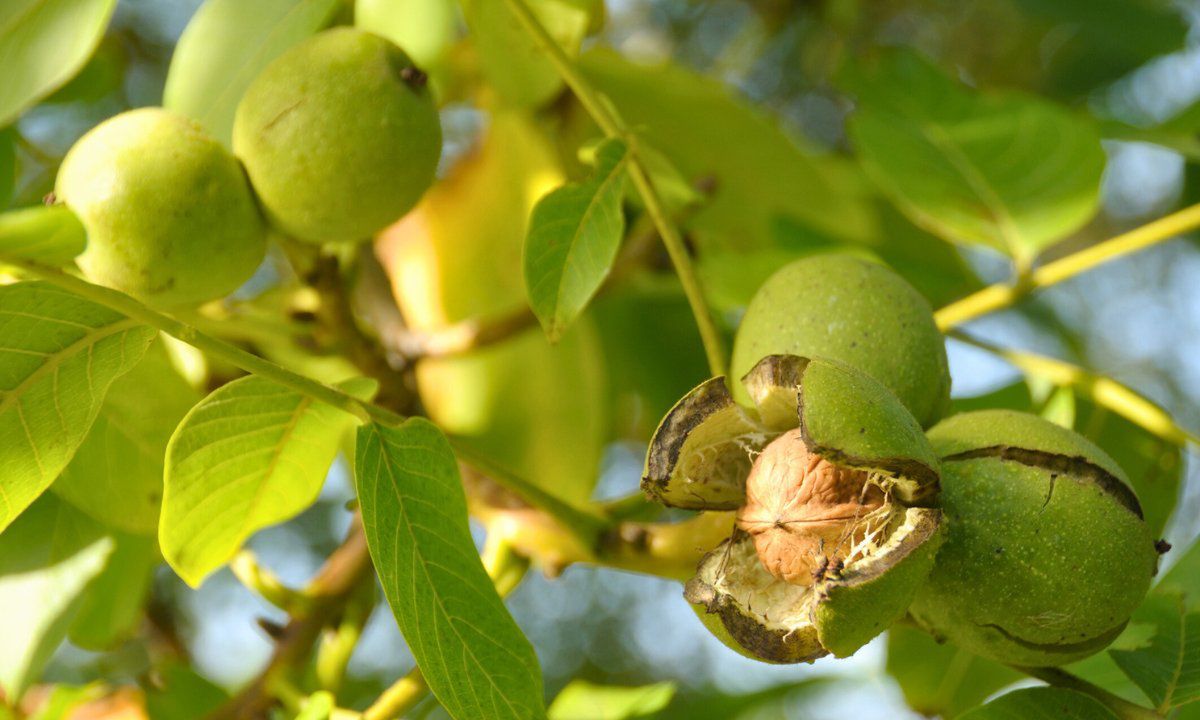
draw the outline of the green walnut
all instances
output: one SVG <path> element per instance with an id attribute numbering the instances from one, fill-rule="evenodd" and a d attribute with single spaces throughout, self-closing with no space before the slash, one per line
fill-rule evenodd
<path id="1" fill-rule="evenodd" d="M 918 594 L 910 613 L 927 630 L 978 654 L 1009 664 L 1032 666 L 1065 664 L 1099 651 L 1117 637 L 1144 596 L 1156 571 L 1158 553 L 1137 499 L 1120 467 L 1104 452 L 1079 435 L 1033 415 L 1004 410 L 989 410 L 956 415 L 935 426 L 928 435 L 943 464 L 941 504 L 950 528 L 928 583 Z"/>
<path id="2" fill-rule="evenodd" d="M 810 662 L 827 654 L 848 657 L 903 615 L 931 569 L 941 538 L 941 512 L 934 507 L 938 485 L 937 460 L 918 423 L 892 393 L 871 377 L 837 361 L 780 355 L 764 357 L 742 380 L 750 405 L 735 402 L 722 376 L 697 386 L 668 413 L 652 438 L 641 487 L 651 498 L 675 508 L 737 512 L 732 536 L 706 554 L 684 593 L 715 635 L 743 654 L 772 663 Z"/>
<path id="3" fill-rule="evenodd" d="M 124 291 L 158 306 L 174 306 L 198 303 L 226 295 L 245 282 L 263 260 L 266 246 L 266 229 L 238 160 L 192 120 L 159 108 L 145 108 L 122 113 L 98 125 L 79 140 L 65 156 L 56 183 L 56 196 L 78 216 L 87 232 L 87 248 L 77 261 L 88 280 Z"/>
<path id="4" fill-rule="evenodd" d="M 241 159 L 269 219 L 287 235 L 313 242 L 365 240 L 402 216 L 414 206 L 433 181 L 442 143 L 438 114 L 423 75 L 402 50 L 384 38 L 352 28 L 328 29 L 288 50 L 269 64 L 248 88 L 237 108 L 233 133 L 234 151 Z"/>
<path id="5" fill-rule="evenodd" d="M 760 287 L 748 307 L 737 333 L 732 356 L 732 373 L 735 378 L 749 371 L 761 358 L 774 353 L 837 359 L 870 374 L 894 392 L 924 427 L 935 423 L 948 406 L 950 383 L 944 340 L 937 328 L 928 302 L 908 283 L 885 266 L 843 254 L 826 254 L 803 258 L 779 269 Z M 747 401 L 744 390 L 732 389 L 739 402 Z"/>

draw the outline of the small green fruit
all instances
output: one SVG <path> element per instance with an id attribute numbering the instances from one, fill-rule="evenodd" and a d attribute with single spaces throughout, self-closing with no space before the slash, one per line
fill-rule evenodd
<path id="1" fill-rule="evenodd" d="M 1009 664 L 1034 666 L 1066 664 L 1104 648 L 1119 634 L 1145 594 L 1156 570 L 1157 552 L 1136 497 L 1119 465 L 1085 438 L 1033 415 L 1004 410 L 988 410 L 952 416 L 931 430 L 929 436 L 943 463 L 941 503 L 950 529 L 927 585 L 919 592 L 911 610 L 914 619 L 937 636 L 944 637 L 973 652 Z"/>
<path id="2" fill-rule="evenodd" d="M 422 74 L 401 49 L 382 37 L 344 26 L 322 32 L 282 54 L 263 70 L 247 90 L 236 111 L 232 142 L 271 221 L 286 234 L 312 242 L 365 240 L 409 211 L 432 183 L 441 149 L 441 131 L 437 112 Z"/>
<path id="3" fill-rule="evenodd" d="M 191 120 L 157 107 L 126 112 L 107 120 L 83 136 L 66 155 L 57 178 L 56 195 L 79 217 L 87 232 L 87 248 L 77 261 L 89 280 L 120 290 L 157 305 L 170 306 L 198 303 L 226 295 L 247 280 L 265 256 L 265 227 L 241 167 L 232 155 Z"/>
<path id="4" fill-rule="evenodd" d="M 948 406 L 950 382 L 944 340 L 936 326 L 929 303 L 903 279 L 883 265 L 842 254 L 823 254 L 800 259 L 778 270 L 760 287 L 747 309 L 736 336 L 732 360 L 732 375 L 739 378 L 762 358 L 776 353 L 839 360 L 872 375 L 896 395 L 924 427 L 936 422 Z M 735 386 L 734 397 L 743 404 L 746 400 L 745 391 Z"/>
<path id="5" fill-rule="evenodd" d="M 840 362 L 771 355 L 759 362 L 743 380 L 754 410 L 735 403 L 722 376 L 701 384 L 672 408 L 656 432 L 648 452 L 643 489 L 655 499 L 669 506 L 702 510 L 737 510 L 736 527 L 731 537 L 705 556 L 684 593 L 713 633 L 737 651 L 770 663 L 810 662 L 826 654 L 847 657 L 902 616 L 930 570 L 940 541 L 941 512 L 925 506 L 934 500 L 938 483 L 935 456 L 915 419 L 880 382 Z"/>

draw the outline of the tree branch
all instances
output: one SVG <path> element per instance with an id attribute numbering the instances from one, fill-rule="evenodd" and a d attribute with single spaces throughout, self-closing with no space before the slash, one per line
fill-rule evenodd
<path id="1" fill-rule="evenodd" d="M 948 336 L 1002 358 L 1026 374 L 1045 378 L 1057 385 L 1074 388 L 1100 406 L 1110 410 L 1168 442 L 1181 446 L 1189 443 L 1200 446 L 1200 437 L 1180 427 L 1167 412 L 1131 388 L 1113 379 L 1061 360 L 1028 352 L 1003 348 L 961 331 L 951 330 Z"/>
<path id="2" fill-rule="evenodd" d="M 987 287 L 939 309 L 935 314 L 938 327 L 944 331 L 989 313 L 1012 306 L 1033 292 L 1051 286 L 1115 259 L 1175 238 L 1184 233 L 1200 228 L 1200 204 L 1196 204 L 1035 269 L 1017 284 L 998 283 Z"/>
<path id="3" fill-rule="evenodd" d="M 271 690 L 277 678 L 282 677 L 307 658 L 322 629 L 334 618 L 351 595 L 358 583 L 364 581 L 372 568 L 361 522 L 356 516 L 345 541 L 327 560 L 303 592 L 313 601 L 306 614 L 292 617 L 279 635 L 274 652 L 267 666 L 254 681 L 210 716 L 208 720 L 241 720 L 263 717 L 276 701 Z"/>

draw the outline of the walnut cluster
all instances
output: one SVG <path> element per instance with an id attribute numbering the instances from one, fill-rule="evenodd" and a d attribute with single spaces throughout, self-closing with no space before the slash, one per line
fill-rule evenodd
<path id="1" fill-rule="evenodd" d="M 760 562 L 773 576 L 795 585 L 813 585 L 829 565 L 844 561 L 856 540 L 862 540 L 866 516 L 883 505 L 885 498 L 881 489 L 868 481 L 868 474 L 864 471 L 839 468 L 807 450 L 798 429 L 783 434 L 768 445 L 755 461 L 746 481 L 746 502 L 738 514 L 737 526 L 753 537 Z"/>

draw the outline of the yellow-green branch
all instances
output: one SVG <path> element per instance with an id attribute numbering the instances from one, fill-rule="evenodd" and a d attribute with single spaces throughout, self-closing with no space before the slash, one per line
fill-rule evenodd
<path id="1" fill-rule="evenodd" d="M 1200 204 L 1196 204 L 1035 269 L 1030 272 L 1024 280 L 1015 284 L 998 283 L 985 288 L 943 307 L 935 313 L 937 324 L 944 331 L 989 313 L 1012 306 L 1033 292 L 1056 284 L 1117 258 L 1175 238 L 1182 234 L 1200 228 Z"/>
<path id="2" fill-rule="evenodd" d="M 1161 438 L 1176 445 L 1192 444 L 1200 446 L 1200 437 L 1178 426 L 1167 412 L 1129 387 L 1113 379 L 1061 360 L 1032 353 L 1004 348 L 959 331 L 950 331 L 949 336 L 1002 358 L 1026 374 L 1044 378 L 1056 385 L 1070 387 L 1080 392 L 1100 406 L 1108 409 Z"/>
<path id="3" fill-rule="evenodd" d="M 637 136 L 623 128 L 619 120 L 529 8 L 524 0 L 508 0 L 509 6 L 527 32 L 546 55 L 566 84 L 607 137 L 620 139 L 625 142 L 630 156 L 629 175 L 657 229 L 679 278 L 695 319 L 705 350 L 710 370 L 714 376 L 726 374 L 726 362 L 721 335 L 705 299 L 700 282 L 679 231 L 670 220 L 664 205 L 650 178 L 640 154 Z"/>

